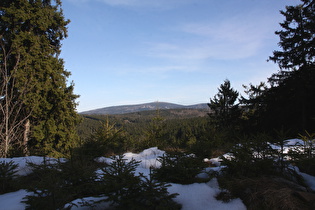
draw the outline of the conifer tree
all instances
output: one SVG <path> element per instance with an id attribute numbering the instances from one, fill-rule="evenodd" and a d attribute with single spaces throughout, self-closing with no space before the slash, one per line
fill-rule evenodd
<path id="1" fill-rule="evenodd" d="M 267 89 L 268 91 L 268 86 L 263 82 L 262 81 L 259 85 L 255 85 L 251 84 L 247 85 L 243 85 L 245 94 L 247 95 L 247 97 L 241 96 L 240 102 L 245 109 L 243 109 L 241 118 L 242 120 L 242 126 L 245 132 L 263 132 L 263 128 L 259 125 L 261 125 L 264 113 L 266 110 L 266 98 L 265 100 Z"/>
<path id="2" fill-rule="evenodd" d="M 301 4 L 294 6 L 287 6 L 285 11 L 279 11 L 286 19 L 279 25 L 282 27 L 282 30 L 276 31 L 275 34 L 279 36 L 280 40 L 278 44 L 282 50 L 277 50 L 273 51 L 273 55 L 268 58 L 279 65 L 280 71 L 272 75 L 269 79 L 271 86 L 277 86 L 283 84 L 284 80 L 293 75 L 294 78 L 295 71 L 302 70 L 307 71 L 314 68 L 315 64 L 315 0 L 300 0 L 303 2 Z"/>
<path id="3" fill-rule="evenodd" d="M 285 11 L 280 12 L 286 18 L 280 25 L 283 29 L 274 33 L 279 36 L 280 40 L 279 45 L 281 49 L 273 52 L 273 55 L 268 58 L 279 65 L 280 71 L 272 75 L 269 79 L 271 87 L 266 93 L 267 114 L 271 118 L 267 119 L 271 122 L 270 126 L 277 129 L 282 128 L 289 129 L 295 132 L 300 132 L 306 129 L 314 129 L 315 121 L 315 112 L 313 108 L 315 101 L 315 88 L 314 84 L 315 74 L 315 0 L 302 0 L 301 4 L 294 6 L 287 6 Z"/>
<path id="4" fill-rule="evenodd" d="M 17 131 L 24 134 L 17 137 L 16 142 L 23 142 L 24 149 L 30 147 L 30 150 L 47 155 L 59 156 L 69 151 L 70 147 L 74 146 L 77 137 L 75 129 L 76 125 L 79 121 L 79 117 L 75 110 L 76 104 L 75 100 L 78 96 L 73 93 L 74 84 L 67 85 L 67 79 L 71 74 L 64 69 L 64 61 L 59 57 L 61 50 L 61 42 L 67 35 L 67 24 L 70 22 L 64 18 L 60 0 L 1 0 L 0 5 L 0 65 L 2 75 L 6 75 L 1 81 L 2 90 L 1 93 L 1 115 L 9 116 L 12 113 L 15 118 L 20 119 L 15 121 L 10 118 L 5 122 L 3 127 L 20 128 L 10 135 L 14 137 Z M 2 136 L 6 137 L 7 133 L 1 136 L 1 142 L 5 141 Z M 9 105 L 5 99 L 10 99 Z M 3 128 L 0 132 L 3 134 Z"/>
<path id="5" fill-rule="evenodd" d="M 145 132 L 145 139 L 143 143 L 142 141 L 142 146 L 146 147 L 144 148 L 153 147 L 159 147 L 163 148 L 165 145 L 165 134 L 166 136 L 165 127 L 166 129 L 165 119 L 160 115 L 160 111 L 158 108 L 155 115 L 148 124 L 147 126 L 147 130 Z"/>
<path id="6" fill-rule="evenodd" d="M 232 125 L 237 119 L 239 114 L 239 111 L 238 104 L 236 104 L 236 101 L 239 95 L 237 91 L 232 88 L 229 80 L 225 80 L 223 84 L 220 85 L 220 88 L 218 88 L 218 93 L 212 98 L 214 99 L 210 99 L 210 103 L 208 103 L 208 105 L 211 111 L 209 114 L 211 118 L 218 127 L 228 127 Z"/>
<path id="7" fill-rule="evenodd" d="M 279 45 L 283 50 L 277 50 L 273 52 L 273 55 L 268 58 L 278 64 L 281 70 L 298 70 L 302 67 L 314 65 L 315 59 L 315 0 L 301 0 L 303 3 L 296 6 L 287 6 L 285 11 L 280 11 L 285 18 L 285 19 L 280 25 L 283 29 L 274 33 L 279 36 L 280 40 Z"/>
<path id="8" fill-rule="evenodd" d="M 280 49 L 273 52 L 273 56 L 269 56 L 269 60 L 277 63 L 279 67 L 279 71 L 271 76 L 268 80 L 270 86 L 262 89 L 262 91 L 251 85 L 247 90 L 249 100 L 242 100 L 245 104 L 248 110 L 256 111 L 256 115 L 253 123 L 253 118 L 248 121 L 252 125 L 246 129 L 254 130 L 250 127 L 254 125 L 258 130 L 266 132 L 281 130 L 290 131 L 290 137 L 295 137 L 297 133 L 304 132 L 304 130 L 313 131 L 315 124 L 315 113 L 314 109 L 315 97 L 315 88 L 314 84 L 315 76 L 315 0 L 301 0 L 301 4 L 294 6 L 287 6 L 285 11 L 280 11 L 285 19 L 280 25 L 282 29 L 274 33 L 279 36 L 280 40 L 279 45 Z M 250 96 L 251 93 L 259 93 L 259 95 Z"/>

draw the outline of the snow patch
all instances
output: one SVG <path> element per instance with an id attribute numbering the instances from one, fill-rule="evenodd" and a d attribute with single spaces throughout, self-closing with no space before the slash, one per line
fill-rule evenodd
<path id="1" fill-rule="evenodd" d="M 28 163 L 32 163 L 38 165 L 39 165 L 45 162 L 48 163 L 53 164 L 51 163 L 56 163 L 56 161 L 58 161 L 58 159 L 45 157 L 31 156 L 27 156 L 29 157 L 24 157 L 6 158 L 0 158 L 0 162 L 3 162 L 8 163 L 11 161 L 12 161 L 16 164 L 18 164 L 18 168 L 15 170 L 17 170 L 16 175 L 19 175 L 24 176 L 30 173 L 31 173 L 31 169 L 28 167 Z M 63 162 L 67 159 L 61 158 L 59 161 Z"/>
<path id="2" fill-rule="evenodd" d="M 143 169 L 158 168 L 162 165 L 161 164 L 157 159 L 165 154 L 165 151 L 160 150 L 156 147 L 152 147 L 152 148 L 147 149 L 138 154 L 129 152 L 124 154 L 124 160 L 125 158 L 127 162 L 131 161 L 133 159 L 137 161 L 141 161 L 139 167 L 143 168 Z M 113 160 L 110 158 L 102 157 L 100 157 L 96 159 L 96 161 L 110 164 Z"/>
<path id="3" fill-rule="evenodd" d="M 19 191 L 8 193 L 1 195 L 0 196 L 0 205 L 1 203 L 0 209 L 7 210 L 22 210 L 26 207 L 24 203 L 21 203 L 21 202 L 25 196 L 29 195 L 28 194 L 26 190 L 19 190 Z"/>
<path id="4" fill-rule="evenodd" d="M 221 191 L 219 189 L 215 179 L 208 183 L 196 183 L 188 185 L 173 184 L 167 189 L 171 193 L 180 193 L 174 200 L 182 205 L 182 210 L 202 210 L 206 209 L 221 210 L 246 210 L 245 206 L 240 199 L 234 199 L 227 203 L 220 201 L 216 200 L 215 196 Z"/>

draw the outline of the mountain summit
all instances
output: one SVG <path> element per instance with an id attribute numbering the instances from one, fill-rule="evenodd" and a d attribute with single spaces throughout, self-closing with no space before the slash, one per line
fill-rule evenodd
<path id="1" fill-rule="evenodd" d="M 176 104 L 164 102 L 151 102 L 153 103 L 148 103 L 133 105 L 128 105 L 114 106 L 97 109 L 82 112 L 79 114 L 94 114 L 98 115 L 115 114 L 124 114 L 128 113 L 145 111 L 154 110 L 161 109 L 159 110 L 170 109 L 207 109 L 208 107 L 206 103 L 191 105 L 188 106 Z"/>

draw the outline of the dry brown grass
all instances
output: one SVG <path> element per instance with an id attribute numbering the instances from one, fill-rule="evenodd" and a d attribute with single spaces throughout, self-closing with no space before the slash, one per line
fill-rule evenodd
<path id="1" fill-rule="evenodd" d="M 245 179 L 235 179 L 230 181 L 228 185 L 230 189 L 234 195 L 241 198 L 246 206 L 247 206 L 248 210 L 265 209 L 271 210 L 275 209 L 280 210 L 302 210 L 315 209 L 315 194 L 311 192 L 308 192 L 306 188 L 293 182 L 277 177 L 259 177 L 261 178 Z"/>

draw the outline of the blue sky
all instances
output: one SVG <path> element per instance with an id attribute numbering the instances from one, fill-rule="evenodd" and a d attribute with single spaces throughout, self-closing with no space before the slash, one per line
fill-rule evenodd
<path id="1" fill-rule="evenodd" d="M 62 0 L 64 16 L 72 21 L 68 26 L 68 38 L 63 41 L 61 57 L 65 60 L 65 68 L 73 74 L 69 79 L 75 82 L 75 93 L 80 95 L 78 110 L 80 112 L 109 106 L 144 103 L 158 101 L 189 105 L 200 103 L 206 103 L 217 93 L 217 89 L 225 79 L 229 79 L 233 88 L 243 93 L 242 84 L 248 85 L 250 83 L 257 84 L 262 81 L 278 70 L 277 64 L 265 61 L 278 46 L 279 38 L 273 33 L 280 28 L 279 23 L 285 19 L 278 11 L 285 9 L 285 5 L 297 5 L 300 1 L 295 0 L 167 0 Z"/>

